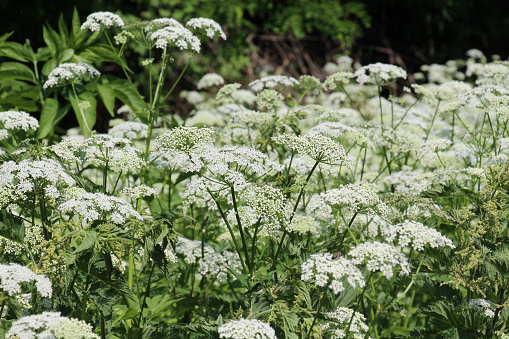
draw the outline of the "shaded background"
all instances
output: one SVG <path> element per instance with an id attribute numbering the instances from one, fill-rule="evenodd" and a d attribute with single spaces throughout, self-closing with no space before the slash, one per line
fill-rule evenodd
<path id="1" fill-rule="evenodd" d="M 411 72 L 417 71 L 421 64 L 443 63 L 451 59 L 464 58 L 467 50 L 473 48 L 481 49 L 489 58 L 492 54 L 498 54 L 504 59 L 508 59 L 509 45 L 509 5 L 508 0 L 437 0 L 415 1 L 389 0 L 318 0 L 314 1 L 290 0 L 217 0 L 213 1 L 197 0 L 51 0 L 2 0 L 0 4 L 0 34 L 13 31 L 10 41 L 22 42 L 29 38 L 33 47 L 45 46 L 42 37 L 42 25 L 47 24 L 56 28 L 60 12 L 69 24 L 74 6 L 78 9 L 82 21 L 92 12 L 107 11 L 149 19 L 160 17 L 174 17 L 178 20 L 184 21 L 192 17 L 211 17 L 226 28 L 229 40 L 223 44 L 229 52 L 223 52 L 209 64 L 209 69 L 222 73 L 230 71 L 233 78 L 252 77 L 261 66 L 269 63 L 278 72 L 283 72 L 291 75 L 308 74 L 320 75 L 319 68 L 336 55 L 348 54 L 363 64 L 380 61 L 399 64 Z"/>

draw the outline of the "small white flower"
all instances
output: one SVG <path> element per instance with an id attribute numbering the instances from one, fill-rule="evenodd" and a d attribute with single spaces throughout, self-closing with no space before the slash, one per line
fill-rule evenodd
<path id="1" fill-rule="evenodd" d="M 102 28 L 100 27 L 108 28 L 114 26 L 121 27 L 125 26 L 123 20 L 117 15 L 110 12 L 97 12 L 89 15 L 86 21 L 82 24 L 81 29 L 82 31 L 88 28 L 93 32 L 98 31 Z"/>
<path id="2" fill-rule="evenodd" d="M 407 257 L 392 245 L 375 241 L 373 242 L 366 242 L 360 244 L 351 250 L 348 254 L 352 259 L 351 259 L 354 264 L 359 265 L 366 264 L 367 271 L 375 272 L 380 271 L 387 279 L 391 279 L 394 273 L 394 269 L 399 266 L 400 270 L 400 275 L 408 275 L 410 272 L 410 268 Z"/>
<path id="3" fill-rule="evenodd" d="M 44 89 L 53 87 L 58 86 L 64 86 L 76 82 L 85 80 L 89 80 L 97 76 L 100 76 L 100 72 L 91 66 L 83 62 L 78 63 L 67 63 L 61 64 L 56 68 L 49 73 L 48 79 L 43 86 Z"/>
<path id="4" fill-rule="evenodd" d="M 365 84 L 367 83 L 376 85 L 381 86 L 399 78 L 406 79 L 407 75 L 406 71 L 400 67 L 393 65 L 380 63 L 370 64 L 371 65 L 364 66 L 355 72 L 355 75 L 359 84 Z"/>
<path id="5" fill-rule="evenodd" d="M 480 311 L 483 315 L 487 317 L 492 318 L 495 316 L 495 306 L 491 301 L 483 299 L 471 299 L 469 302 L 469 306 Z"/>
<path id="6" fill-rule="evenodd" d="M 324 315 L 328 321 L 322 325 L 322 330 L 329 335 L 328 338 L 333 339 L 347 338 L 347 331 L 349 334 L 348 338 L 357 339 L 361 339 L 365 338 L 366 333 L 369 329 L 365 322 L 366 318 L 360 313 L 345 307 L 338 307 L 334 312 L 324 312 Z"/>
<path id="7" fill-rule="evenodd" d="M 0 141 L 8 136 L 8 132 L 12 130 L 24 130 L 26 133 L 29 129 L 34 130 L 39 129 L 39 124 L 38 120 L 32 117 L 27 113 L 23 111 L 5 111 L 0 113 Z"/>
<path id="8" fill-rule="evenodd" d="M 242 319 L 238 320 L 232 320 L 229 322 L 220 326 L 218 330 L 220 338 L 233 339 L 251 339 L 255 338 L 260 339 L 277 339 L 274 329 L 268 324 L 256 319 Z"/>
<path id="9" fill-rule="evenodd" d="M 224 79 L 221 75 L 214 73 L 207 73 L 200 79 L 197 85 L 197 89 L 202 89 L 211 87 L 215 86 L 219 86 L 224 84 Z"/>
<path id="10" fill-rule="evenodd" d="M 114 126 L 108 131 L 108 134 L 116 138 L 126 138 L 131 140 L 134 139 L 142 139 L 147 138 L 148 134 L 148 125 L 137 122 L 127 121 Z"/>
<path id="11" fill-rule="evenodd" d="M 217 35 L 221 37 L 222 39 L 226 40 L 226 36 L 221 27 L 218 23 L 211 19 L 203 18 L 193 18 L 186 23 L 186 26 L 191 27 L 195 29 L 204 31 L 207 36 L 212 39 Z"/>
<path id="12" fill-rule="evenodd" d="M 364 279 L 360 270 L 355 266 L 353 262 L 343 257 L 340 257 L 334 260 L 332 258 L 332 254 L 328 253 L 322 254 L 312 254 L 308 260 L 301 265 L 302 271 L 301 280 L 306 281 L 314 279 L 317 286 L 324 287 L 328 286 L 336 295 L 345 289 L 344 282 L 346 281 L 353 288 L 360 288 L 364 287 L 365 283 Z"/>
<path id="13" fill-rule="evenodd" d="M 186 28 L 182 26 L 167 26 L 149 34 L 149 38 L 155 41 L 155 46 L 158 48 L 163 49 L 169 46 L 171 47 L 174 46 L 182 50 L 191 50 L 199 53 L 201 44 L 199 39 L 195 36 Z"/>
<path id="14" fill-rule="evenodd" d="M 298 80 L 292 77 L 283 76 L 279 75 L 275 75 L 271 76 L 266 76 L 249 83 L 249 87 L 251 87 L 256 93 L 264 89 L 274 89 L 280 85 L 286 87 L 292 87 L 299 84 Z"/>

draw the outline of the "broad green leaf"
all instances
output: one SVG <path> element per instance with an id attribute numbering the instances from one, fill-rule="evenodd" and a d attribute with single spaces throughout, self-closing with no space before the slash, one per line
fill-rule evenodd
<path id="1" fill-rule="evenodd" d="M 8 106 L 9 109 L 15 108 L 29 112 L 34 112 L 41 109 L 38 105 L 39 95 L 39 87 L 23 81 L 8 79 L 0 82 L 0 106 Z"/>
<path id="2" fill-rule="evenodd" d="M 39 128 L 37 132 L 37 138 L 41 139 L 44 138 L 50 134 L 58 123 L 68 112 L 70 108 L 68 104 L 63 107 L 59 107 L 57 99 L 51 98 L 46 98 L 44 105 L 42 109 L 41 114 L 39 121 Z"/>
<path id="3" fill-rule="evenodd" d="M 69 33 L 68 29 L 66 25 L 62 14 L 61 13 L 58 22 L 59 35 L 63 46 L 68 46 L 69 44 Z"/>
<path id="4" fill-rule="evenodd" d="M 111 84 L 109 83 L 100 83 L 97 87 L 97 89 L 103 103 L 110 114 L 113 118 L 115 115 L 114 109 L 115 103 L 115 91 Z"/>
<path id="5" fill-rule="evenodd" d="M 57 60 L 53 58 L 51 58 L 43 65 L 42 70 L 42 74 L 46 76 L 48 76 L 58 65 Z"/>
<path id="6" fill-rule="evenodd" d="M 52 56 L 57 59 L 59 52 L 59 37 L 57 33 L 50 27 L 43 27 L 43 37 L 46 44 L 50 51 Z"/>
<path id="7" fill-rule="evenodd" d="M 115 91 L 116 97 L 125 104 L 129 106 L 135 113 L 139 113 L 143 111 L 146 107 L 145 103 L 127 81 L 128 80 L 119 79 L 111 83 Z"/>
<path id="8" fill-rule="evenodd" d="M 0 79 L 4 80 L 7 79 L 12 79 L 28 81 L 35 84 L 37 83 L 35 80 L 35 76 L 33 72 L 30 68 L 23 64 L 18 62 L 5 62 L 0 64 Z"/>
<path id="9" fill-rule="evenodd" d="M 70 48 L 64 50 L 62 54 L 60 59 L 60 63 L 64 63 L 69 61 L 74 55 L 74 49 Z"/>
<path id="10" fill-rule="evenodd" d="M 81 22 L 79 16 L 79 14 L 76 7 L 74 7 L 72 20 L 71 27 L 70 38 L 71 36 L 71 43 L 75 43 L 77 38 L 81 35 L 82 31 L 81 30 Z"/>
<path id="11" fill-rule="evenodd" d="M 0 56 L 3 56 L 23 62 L 27 62 L 32 61 L 31 56 L 26 50 L 23 45 L 20 44 L 15 42 L 6 42 L 2 44 L 2 48 L 0 48 Z"/>
<path id="12" fill-rule="evenodd" d="M 86 138 L 90 137 L 91 133 L 96 121 L 96 108 L 97 102 L 93 93 L 86 91 L 78 94 L 78 101 L 73 93 L 68 96 L 83 134 Z M 85 102 L 88 102 L 85 107 Z M 83 106 L 80 108 L 80 104 Z M 90 106 L 87 109 L 86 106 Z"/>
<path id="13" fill-rule="evenodd" d="M 47 61 L 51 56 L 51 53 L 48 47 L 40 47 L 42 48 L 38 48 L 36 53 L 36 57 L 35 57 L 37 62 Z"/>

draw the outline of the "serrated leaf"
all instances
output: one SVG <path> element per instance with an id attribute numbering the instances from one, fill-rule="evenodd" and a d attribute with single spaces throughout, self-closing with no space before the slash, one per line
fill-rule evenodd
<path id="1" fill-rule="evenodd" d="M 88 231 L 83 231 L 84 235 L 84 239 L 83 240 L 78 246 L 73 253 L 77 254 L 94 246 L 97 240 L 97 232 L 94 230 L 86 230 Z"/>
<path id="2" fill-rule="evenodd" d="M 69 45 L 69 33 L 68 29 L 66 25 L 62 14 L 61 13 L 58 22 L 59 36 L 61 40 L 61 43 L 65 46 Z"/>

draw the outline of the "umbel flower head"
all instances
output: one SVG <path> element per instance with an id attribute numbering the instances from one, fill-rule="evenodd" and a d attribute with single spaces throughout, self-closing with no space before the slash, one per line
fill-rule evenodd
<path id="1" fill-rule="evenodd" d="M 394 273 L 394 268 L 399 266 L 400 270 L 400 275 L 408 275 L 410 272 L 410 267 L 407 259 L 403 253 L 390 244 L 375 241 L 373 242 L 365 242 L 360 244 L 351 250 L 348 255 L 352 258 L 352 262 L 357 265 L 366 264 L 367 271 L 375 272 L 380 271 L 387 279 L 391 279 Z"/>
<path id="2" fill-rule="evenodd" d="M 211 146 L 213 143 L 212 136 L 215 132 L 209 128 L 185 127 L 181 126 L 170 130 L 166 132 L 157 138 L 156 141 L 160 142 L 160 149 L 176 151 L 180 151 L 185 153 L 189 153 L 194 150 L 204 147 Z"/>
<path id="3" fill-rule="evenodd" d="M 164 49 L 168 47 L 177 47 L 181 50 L 190 50 L 199 53 L 201 48 L 201 44 L 199 39 L 189 30 L 182 26 L 166 26 L 150 34 L 149 33 L 149 38 L 155 42 L 155 47 L 157 48 Z"/>
<path id="4" fill-rule="evenodd" d="M 355 288 L 359 287 L 362 288 L 365 284 L 361 271 L 349 260 L 343 257 L 333 260 L 331 253 L 325 253 L 323 254 L 312 254 L 308 260 L 301 265 L 302 271 L 301 280 L 306 281 L 313 279 L 316 285 L 322 287 L 328 286 L 336 295 L 345 289 L 344 285 L 344 281 L 347 281 L 349 285 Z"/>
<path id="5" fill-rule="evenodd" d="M 98 31 L 102 28 L 108 28 L 114 26 L 121 27 L 125 26 L 123 20 L 117 15 L 110 12 L 97 12 L 89 15 L 86 21 L 81 25 L 81 30 L 89 29 L 93 32 Z"/>
<path id="6" fill-rule="evenodd" d="M 221 27 L 218 23 L 211 19 L 203 18 L 194 18 L 189 20 L 186 24 L 186 26 L 191 27 L 199 31 L 203 31 L 208 37 L 212 39 L 216 36 L 219 36 L 225 40 L 226 40 L 226 36 Z"/>
<path id="7" fill-rule="evenodd" d="M 10 296 L 18 295 L 22 293 L 22 284 L 27 283 L 34 282 L 38 292 L 43 297 L 51 298 L 52 294 L 52 285 L 50 280 L 45 276 L 41 274 L 37 274 L 28 268 L 15 263 L 7 265 L 0 264 L 0 291 L 6 292 Z"/>
<path id="8" fill-rule="evenodd" d="M 83 321 L 77 319 L 62 317 L 59 312 L 43 312 L 42 314 L 32 315 L 23 317 L 13 322 L 12 326 L 7 333 L 5 338 L 10 339 L 58 339 L 99 339 L 99 336 L 92 332 L 92 326 Z"/>
<path id="9" fill-rule="evenodd" d="M 0 113 L 0 140 L 8 137 L 9 131 L 19 130 L 23 129 L 26 133 L 29 129 L 36 130 L 39 126 L 38 120 L 32 117 L 27 113 L 23 111 L 5 111 Z"/>
<path id="10" fill-rule="evenodd" d="M 277 339 L 274 329 L 268 324 L 259 320 L 255 319 L 241 319 L 237 320 L 233 320 L 227 323 L 222 325 L 218 328 L 219 336 L 220 338 L 233 339 L 251 339 L 255 338 L 260 339 Z"/>
<path id="11" fill-rule="evenodd" d="M 273 141 L 278 144 L 282 144 L 288 151 L 294 154 L 298 153 L 308 157 L 318 162 L 330 164 L 339 164 L 344 165 L 351 169 L 352 165 L 346 154 L 344 147 L 342 145 L 330 138 L 321 134 L 315 133 L 309 133 L 302 136 L 298 136 L 291 134 L 283 134 L 272 138 Z"/>
<path id="12" fill-rule="evenodd" d="M 86 81 L 92 79 L 97 76 L 100 76 L 100 72 L 91 66 L 83 62 L 78 63 L 67 63 L 61 64 L 56 68 L 49 73 L 48 79 L 43 86 L 44 89 L 59 86 L 63 86 L 81 81 Z"/>
<path id="13" fill-rule="evenodd" d="M 381 86 L 399 78 L 406 79 L 407 75 L 406 71 L 400 67 L 393 65 L 380 63 L 370 64 L 371 65 L 364 66 L 355 72 L 355 75 L 359 84 L 365 84 L 367 83 L 376 85 Z"/>
<path id="14" fill-rule="evenodd" d="M 364 339 L 366 334 L 369 329 L 365 322 L 366 320 L 362 314 L 346 307 L 338 307 L 335 311 L 323 313 L 325 317 L 328 321 L 322 325 L 322 329 L 328 336 L 326 337 L 333 339 L 347 338 L 347 331 L 349 334 L 348 338 L 359 339 Z"/>

